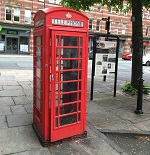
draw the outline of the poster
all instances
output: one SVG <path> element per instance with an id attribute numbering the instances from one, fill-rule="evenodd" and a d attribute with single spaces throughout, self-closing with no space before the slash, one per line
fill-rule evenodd
<path id="1" fill-rule="evenodd" d="M 22 44 L 20 44 L 20 51 L 23 52 L 29 52 L 28 49 L 28 45 Z"/>
<path id="2" fill-rule="evenodd" d="M 98 51 L 100 52 L 96 53 L 95 68 L 96 66 L 95 72 L 96 70 L 95 74 L 96 76 L 99 75 L 106 75 L 115 73 L 115 69 L 116 53 L 116 43 L 115 45 L 114 43 L 112 47 L 112 42 L 110 44 L 110 41 L 107 41 L 107 46 L 106 48 L 105 43 L 103 47 L 97 46 L 97 51 Z M 106 41 L 105 42 L 106 44 Z"/>
<path id="3" fill-rule="evenodd" d="M 97 53 L 96 56 L 96 65 L 95 63 L 96 69 L 96 75 L 104 75 L 111 74 L 115 72 L 115 65 L 116 57 L 115 59 L 116 55 L 114 54 L 103 54 Z"/>
<path id="4" fill-rule="evenodd" d="M 5 50 L 5 46 L 4 42 L 0 41 L 0 51 L 4 51 Z"/>

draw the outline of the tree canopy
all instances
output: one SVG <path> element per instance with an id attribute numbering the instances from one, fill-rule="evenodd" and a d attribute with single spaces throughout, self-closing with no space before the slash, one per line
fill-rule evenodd
<path id="1" fill-rule="evenodd" d="M 132 0 L 124 0 L 126 1 L 122 0 L 77 0 L 79 1 L 73 0 L 62 0 L 62 5 L 67 7 L 72 8 L 79 11 L 80 10 L 89 10 L 89 8 L 95 4 L 107 5 L 108 8 L 113 7 L 117 10 L 118 9 L 123 10 L 123 8 L 124 10 L 123 5 L 125 1 L 127 3 L 127 7 L 125 11 L 127 11 L 131 9 L 132 7 Z M 150 8 L 150 0 L 142 0 L 142 6 L 146 8 L 146 9 Z M 138 1 L 137 2 L 138 4 Z"/>
<path id="2" fill-rule="evenodd" d="M 93 4 L 101 4 L 102 6 L 107 5 L 108 9 L 109 8 L 113 7 L 116 11 L 122 10 L 123 12 L 127 12 L 130 10 L 132 10 L 132 17 L 134 17 L 132 23 L 132 47 L 133 51 L 132 56 L 132 67 L 131 84 L 134 88 L 138 89 L 138 81 L 136 80 L 142 79 L 143 70 L 142 66 L 143 48 L 143 37 L 142 18 L 142 9 L 146 9 L 150 8 L 150 0 L 77 0 L 79 1 L 71 0 L 62 0 L 62 5 L 67 7 L 72 8 L 79 11 L 90 10 L 90 7 L 95 5 Z M 124 4 L 126 4 L 126 8 L 124 8 Z"/>

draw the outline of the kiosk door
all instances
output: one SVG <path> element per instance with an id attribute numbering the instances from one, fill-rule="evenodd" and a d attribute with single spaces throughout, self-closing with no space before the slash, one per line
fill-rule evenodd
<path id="1" fill-rule="evenodd" d="M 86 81 L 84 81 L 86 74 L 86 70 L 84 66 L 85 65 L 86 57 L 85 51 L 86 47 L 84 46 L 85 42 L 86 34 L 82 33 L 78 33 L 62 31 L 52 31 L 52 52 L 53 50 L 51 62 L 52 63 L 51 88 L 52 92 L 51 117 L 52 126 L 51 131 L 51 142 L 62 139 L 79 134 L 82 134 L 85 130 L 84 122 L 86 118 L 84 117 L 86 112 L 85 109 L 85 94 L 84 89 Z"/>

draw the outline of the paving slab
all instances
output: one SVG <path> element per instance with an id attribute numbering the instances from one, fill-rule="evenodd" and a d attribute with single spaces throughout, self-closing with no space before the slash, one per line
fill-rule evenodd
<path id="1" fill-rule="evenodd" d="M 28 100 L 32 105 L 33 103 L 33 96 L 26 96 Z"/>
<path id="2" fill-rule="evenodd" d="M 12 97 L 0 97 L 0 106 L 7 105 L 14 105 L 14 101 L 13 101 Z"/>
<path id="3" fill-rule="evenodd" d="M 52 148 L 50 145 L 49 149 L 52 155 L 88 155 L 88 154 L 81 145 L 76 142 L 65 142 L 65 143 L 52 146 Z"/>
<path id="4" fill-rule="evenodd" d="M 103 112 L 107 112 L 106 111 L 103 107 L 101 107 L 93 102 L 94 101 L 90 101 L 88 102 L 87 103 L 87 114 L 94 114 Z"/>
<path id="5" fill-rule="evenodd" d="M 6 116 L 8 125 L 8 127 L 19 127 L 20 126 L 31 125 L 33 121 L 32 118 L 32 114 L 17 114 L 19 115 L 14 115 Z"/>
<path id="6" fill-rule="evenodd" d="M 120 115 L 120 116 L 122 119 L 131 121 L 133 123 L 137 123 L 145 121 L 150 119 L 150 115 L 149 114 L 145 115 L 140 115 L 133 113 L 126 113 L 128 114 Z"/>
<path id="7" fill-rule="evenodd" d="M 16 105 L 22 105 L 31 104 L 27 97 L 28 96 L 23 95 L 25 96 L 22 96 L 12 97 Z"/>
<path id="8" fill-rule="evenodd" d="M 3 86 L 4 91 L 5 90 L 9 90 L 13 91 L 14 90 L 18 90 L 16 89 L 21 90 L 22 88 L 22 87 L 18 85 L 19 86 Z"/>
<path id="9" fill-rule="evenodd" d="M 20 84 L 18 82 L 14 80 L 15 81 L 8 81 L 4 80 L 6 81 L 0 81 L 0 85 L 7 86 L 8 85 L 12 86 L 16 86 Z"/>
<path id="10" fill-rule="evenodd" d="M 8 154 L 12 154 L 20 152 L 29 151 L 35 149 L 41 149 L 42 147 L 37 138 L 37 137 L 34 132 L 31 126 L 26 126 L 21 127 L 18 127 L 5 129 L 1 129 L 0 132 L 0 153 L 1 155 Z"/>
<path id="11" fill-rule="evenodd" d="M 29 89 L 22 89 L 24 93 L 27 97 L 32 97 L 33 99 L 33 89 L 31 88 Z"/>
<path id="12" fill-rule="evenodd" d="M 0 116 L 0 129 L 7 128 L 6 117 L 4 116 Z"/>
<path id="13" fill-rule="evenodd" d="M 107 123 L 97 125 L 99 126 L 94 126 L 102 132 L 108 131 L 113 132 L 126 132 L 124 133 L 129 132 L 136 132 L 141 131 L 139 128 L 129 121 L 127 121 L 120 119 L 121 120 L 114 121 Z"/>
<path id="14" fill-rule="evenodd" d="M 49 150 L 48 148 L 42 148 L 40 149 L 34 149 L 30 151 L 28 151 L 12 154 L 15 155 L 52 155 Z"/>
<path id="15" fill-rule="evenodd" d="M 120 109 L 116 108 L 112 108 L 114 109 L 108 108 L 107 107 L 107 111 L 109 111 L 109 112 L 118 116 L 130 113 L 134 113 L 134 112 L 136 108 L 137 107 L 130 105 L 132 106 L 125 106 L 118 108 Z"/>
<path id="16" fill-rule="evenodd" d="M 50 153 L 48 148 L 42 148 L 40 149 L 34 149 L 30 151 L 26 151 L 18 153 L 14 153 L 13 155 L 51 155 L 51 153 Z"/>
<path id="17" fill-rule="evenodd" d="M 150 114 L 150 101 L 145 100 L 142 104 L 142 109 L 144 114 Z M 137 106 L 136 105 L 136 107 L 137 107 Z"/>
<path id="18" fill-rule="evenodd" d="M 23 76 L 25 75 L 20 76 L 19 74 L 19 76 L 15 76 L 15 78 L 19 83 L 19 81 L 23 82 L 21 81 L 25 81 L 29 80 L 29 82 L 32 78 L 33 80 L 33 77 L 29 77 L 28 75 Z"/>
<path id="19" fill-rule="evenodd" d="M 4 105 L 0 107 L 0 116 L 11 115 L 12 113 L 10 107 L 11 106 L 5 105 Z"/>
<path id="20" fill-rule="evenodd" d="M 14 91 L 10 90 L 3 90 L 1 91 L 0 92 L 0 97 L 3 96 L 1 97 L 8 96 L 20 96 L 24 95 L 24 92 L 21 90 L 12 90 Z"/>
<path id="21" fill-rule="evenodd" d="M 107 98 L 96 99 L 93 101 L 99 105 L 99 106 L 104 107 L 111 109 L 114 109 L 127 106 L 130 106 L 132 104 L 126 103 L 123 104 L 118 98 L 111 97 L 107 97 Z"/>
<path id="22" fill-rule="evenodd" d="M 24 107 L 28 114 L 29 113 L 33 113 L 33 104 L 26 104 L 28 105 L 24 105 Z"/>
<path id="23" fill-rule="evenodd" d="M 16 114 L 27 114 L 27 112 L 24 107 L 23 105 L 13 105 L 15 106 L 10 106 L 11 110 L 14 116 L 15 113 Z"/>
<path id="24" fill-rule="evenodd" d="M 95 126 L 100 125 L 98 124 L 108 123 L 108 122 L 120 120 L 120 118 L 118 116 L 111 114 L 108 112 L 100 112 L 102 113 L 91 114 L 87 114 L 87 119 L 90 123 L 91 122 L 92 125 Z"/>
<path id="25" fill-rule="evenodd" d="M 22 87 L 23 89 L 32 90 L 32 86 L 31 88 L 32 83 L 29 81 L 19 81 L 19 83 Z"/>
<path id="26" fill-rule="evenodd" d="M 150 133 L 150 119 L 148 120 L 137 123 L 133 124 L 142 131 L 149 131 Z"/>
<path id="27" fill-rule="evenodd" d="M 84 139 L 79 141 L 79 143 L 84 149 L 88 154 L 95 155 L 109 155 L 111 152 L 111 155 L 120 155 L 120 153 L 119 153 L 114 149 L 105 141 L 104 140 L 99 138 L 99 137 L 95 138 L 90 138 Z"/>

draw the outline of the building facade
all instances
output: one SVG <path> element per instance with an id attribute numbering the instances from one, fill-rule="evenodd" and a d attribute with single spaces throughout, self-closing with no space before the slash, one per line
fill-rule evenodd
<path id="1" fill-rule="evenodd" d="M 61 0 L 25 0 L 27 1 L 21 0 L 0 0 L 0 54 L 28 54 L 33 55 L 33 19 L 35 14 L 37 10 L 49 7 L 61 7 L 60 4 Z M 112 8 L 108 10 L 107 6 L 101 6 L 100 4 L 96 4 L 90 8 L 90 11 L 86 11 L 82 12 L 89 18 L 89 32 L 98 32 L 106 34 L 107 32 L 105 28 L 106 21 L 103 21 L 102 18 L 106 18 L 110 17 L 110 33 L 118 35 L 120 38 L 120 45 L 119 52 L 121 56 L 124 53 L 130 53 L 132 50 L 132 41 L 131 37 L 132 35 L 132 31 L 131 12 L 125 13 L 120 11 L 116 11 Z M 143 34 L 144 38 L 143 43 L 144 48 L 143 51 L 145 53 L 150 53 L 150 10 L 145 9 L 142 16 L 143 18 Z M 92 36 L 89 35 L 89 51 L 92 47 Z M 114 41 L 113 37 L 108 39 L 111 41 Z M 124 4 L 124 8 L 126 8 L 126 4 Z"/>

